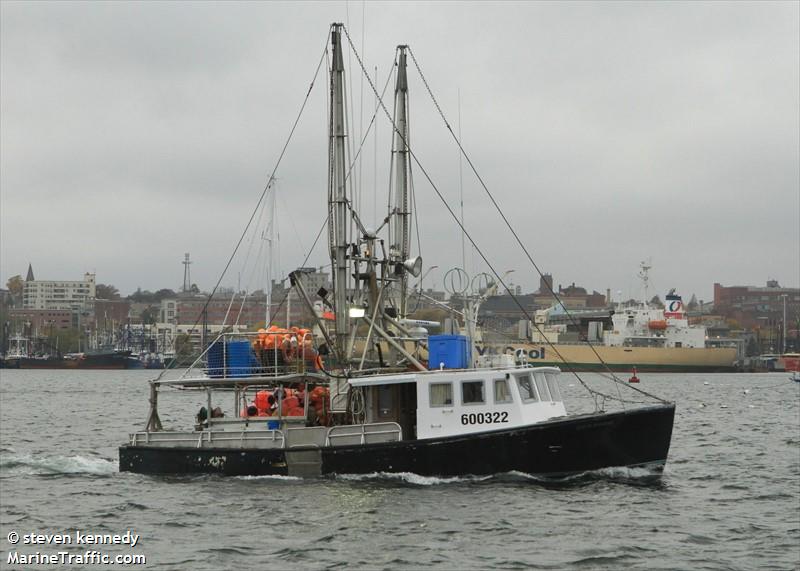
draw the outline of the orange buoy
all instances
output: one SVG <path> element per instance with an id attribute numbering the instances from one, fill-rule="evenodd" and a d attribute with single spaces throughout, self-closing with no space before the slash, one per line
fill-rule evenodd
<path id="1" fill-rule="evenodd" d="M 631 376 L 628 381 L 630 383 L 639 383 L 640 381 L 639 377 L 637 376 L 637 372 L 636 367 L 633 367 L 633 371 Z"/>
<path id="2" fill-rule="evenodd" d="M 260 415 L 264 414 L 268 415 L 274 406 L 275 398 L 271 392 L 266 390 L 257 391 L 254 401 L 254 403 Z"/>
<path id="3" fill-rule="evenodd" d="M 293 409 L 299 408 L 299 398 L 292 396 L 282 400 L 281 410 L 283 416 L 290 416 L 289 412 Z"/>

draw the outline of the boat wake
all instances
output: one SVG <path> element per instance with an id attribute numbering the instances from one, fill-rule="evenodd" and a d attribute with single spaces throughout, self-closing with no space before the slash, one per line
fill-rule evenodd
<path id="1" fill-rule="evenodd" d="M 101 458 L 76 455 L 72 456 L 49 456 L 26 453 L 21 454 L 11 453 L 0 456 L 0 472 L 7 473 L 11 475 L 45 475 L 84 474 L 99 476 L 106 476 L 117 472 L 118 467 L 116 462 Z"/>
<path id="2" fill-rule="evenodd" d="M 618 467 L 610 467 L 561 476 L 547 476 L 518 473 L 512 473 L 519 477 L 528 478 L 544 485 L 567 486 L 588 484 L 599 481 L 613 482 L 632 485 L 650 486 L 662 482 L 663 466 L 659 465 L 654 466 Z"/>
<path id="3" fill-rule="evenodd" d="M 661 477 L 663 470 L 663 466 L 657 467 L 615 467 L 605 468 L 588 473 L 594 474 L 605 479 L 628 480 L 638 480 Z"/>
<path id="4" fill-rule="evenodd" d="M 430 486 L 460 484 L 491 483 L 514 483 L 527 482 L 545 485 L 577 485 L 600 480 L 639 485 L 648 485 L 661 480 L 663 470 L 659 467 L 612 467 L 561 476 L 547 476 L 539 474 L 532 474 L 516 471 L 480 476 L 475 475 L 443 477 L 427 476 L 406 472 L 399 473 L 377 472 L 365 474 L 337 474 L 332 477 L 340 481 L 371 481 L 407 484 L 413 486 Z"/>
<path id="5" fill-rule="evenodd" d="M 495 476 L 461 476 L 447 477 L 425 476 L 413 473 L 407 472 L 390 473 L 386 472 L 375 472 L 366 474 L 340 474 L 334 475 L 335 480 L 350 481 L 381 481 L 388 482 L 403 483 L 415 486 L 429 486 L 479 482 L 491 479 Z"/>
<path id="6" fill-rule="evenodd" d="M 248 481 L 249 480 L 268 480 L 291 481 L 303 481 L 303 478 L 297 476 L 279 475 L 243 475 L 241 476 L 234 476 L 235 479 Z"/>

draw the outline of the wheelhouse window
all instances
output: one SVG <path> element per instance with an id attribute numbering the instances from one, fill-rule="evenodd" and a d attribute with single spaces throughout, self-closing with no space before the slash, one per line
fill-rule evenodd
<path id="1" fill-rule="evenodd" d="M 452 383 L 430 383 L 430 407 L 437 407 L 452 406 L 453 402 L 452 387 Z"/>
<path id="2" fill-rule="evenodd" d="M 495 404 L 504 404 L 513 402 L 507 379 L 494 379 L 494 400 Z"/>
<path id="3" fill-rule="evenodd" d="M 516 378 L 518 387 L 523 403 L 534 402 L 538 400 L 533 383 L 529 374 L 524 374 Z"/>
<path id="4" fill-rule="evenodd" d="M 545 376 L 551 396 L 553 401 L 561 401 L 562 399 L 556 376 L 554 375 L 545 374 Z"/>
<path id="5" fill-rule="evenodd" d="M 461 383 L 462 397 L 462 404 L 466 405 L 473 404 L 485 404 L 484 386 L 484 382 L 482 381 L 464 381 Z"/>
<path id="6" fill-rule="evenodd" d="M 549 389 L 548 389 L 546 381 L 543 375 L 534 374 L 535 383 L 541 400 L 544 401 L 549 401 L 553 400 L 550 395 Z"/>

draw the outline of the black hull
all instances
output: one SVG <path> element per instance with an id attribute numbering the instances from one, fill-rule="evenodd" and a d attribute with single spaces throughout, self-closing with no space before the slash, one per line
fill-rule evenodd
<path id="1" fill-rule="evenodd" d="M 594 414 L 554 420 L 522 428 L 438 439 L 405 441 L 361 446 L 280 449 L 168 448 L 143 445 L 119 447 L 120 471 L 154 474 L 182 474 L 215 473 L 227 475 L 308 475 L 390 473 L 406 472 L 429 476 L 485 475 L 515 471 L 544 476 L 559 477 L 610 467 L 648 466 L 657 470 L 663 468 L 670 446 L 675 407 L 669 404 L 616 413 Z M 315 472 L 306 472 L 309 459 L 319 461 Z M 304 465 L 303 471 L 292 468 Z"/>
<path id="2" fill-rule="evenodd" d="M 0 359 L 0 369 L 20 369 L 19 363 L 19 359 L 15 358 L 6 359 L 2 358 L 4 359 Z"/>
<path id="3" fill-rule="evenodd" d="M 94 369 L 111 370 L 140 369 L 144 366 L 139 360 L 127 354 L 113 354 L 85 355 L 79 358 L 42 358 L 42 359 L 26 357 L 5 360 L 1 368 L 30 369 L 46 369 L 50 370 L 71 369 Z"/>

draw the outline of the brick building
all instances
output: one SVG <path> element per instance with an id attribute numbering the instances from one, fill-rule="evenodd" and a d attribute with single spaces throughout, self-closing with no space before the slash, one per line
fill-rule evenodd
<path id="1" fill-rule="evenodd" d="M 44 309 L 30 309 L 20 308 L 9 310 L 9 326 L 13 332 L 23 332 L 27 335 L 34 337 L 49 336 L 50 332 L 54 330 L 64 330 L 72 328 L 76 326 L 76 318 L 74 312 L 70 310 Z"/>
<path id="2" fill-rule="evenodd" d="M 176 299 L 175 310 L 175 323 L 182 325 L 190 325 L 196 323 L 201 326 L 204 322 L 208 325 L 234 324 L 238 321 L 240 325 L 252 328 L 259 324 L 263 324 L 265 317 L 266 301 L 265 297 L 249 297 L 245 298 L 240 294 L 217 294 L 209 301 L 207 296 L 202 294 L 193 296 L 183 295 Z"/>
<path id="3" fill-rule="evenodd" d="M 98 328 L 107 330 L 115 328 L 120 325 L 128 323 L 130 319 L 131 302 L 125 299 L 117 300 L 104 300 L 96 299 L 94 302 L 94 322 Z"/>
<path id="4" fill-rule="evenodd" d="M 783 337 L 784 327 L 788 347 L 798 349 L 800 336 L 798 330 L 800 323 L 800 288 L 783 288 L 774 280 L 769 280 L 765 287 L 749 286 L 723 286 L 718 283 L 714 283 L 714 312 L 736 322 L 740 328 L 755 330 L 765 351 L 778 352 L 782 349 L 780 343 Z M 785 307 L 786 322 L 784 325 L 784 308 Z"/>

